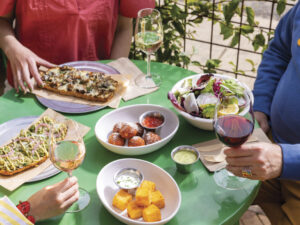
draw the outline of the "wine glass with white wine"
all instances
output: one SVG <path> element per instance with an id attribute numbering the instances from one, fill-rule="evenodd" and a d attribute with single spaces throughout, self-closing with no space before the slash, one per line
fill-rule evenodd
<path id="1" fill-rule="evenodd" d="M 72 129 L 73 134 L 71 138 L 67 138 L 64 140 L 57 142 L 56 143 L 55 138 L 51 130 L 49 137 L 49 151 L 50 159 L 54 165 L 56 167 L 60 170 L 66 172 L 70 178 L 72 175 L 72 171 L 80 166 L 84 159 L 85 155 L 85 145 L 83 139 L 80 135 L 78 125 L 75 121 L 69 120 L 70 124 L 69 129 Z M 88 192 L 82 188 L 79 187 L 79 193 L 80 193 L 78 201 L 74 203 L 66 212 L 71 213 L 80 211 L 84 209 L 88 205 L 90 201 L 90 197 Z"/>
<path id="2" fill-rule="evenodd" d="M 160 13 L 158 10 L 150 8 L 147 8 L 139 10 L 136 25 L 135 43 L 137 48 L 146 53 L 147 57 L 147 72 L 146 76 L 140 74 L 135 80 L 136 85 L 143 88 L 152 88 L 159 87 L 161 83 L 161 77 L 157 74 L 151 74 L 150 69 L 150 56 L 159 49 L 162 44 L 163 38 L 163 30 L 161 18 Z"/>

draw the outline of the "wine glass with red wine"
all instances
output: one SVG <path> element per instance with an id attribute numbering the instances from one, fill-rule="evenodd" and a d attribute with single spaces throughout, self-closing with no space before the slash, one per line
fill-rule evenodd
<path id="1" fill-rule="evenodd" d="M 237 99 L 236 97 L 228 96 L 220 96 L 217 104 L 216 105 L 213 124 L 216 135 L 221 142 L 227 146 L 234 148 L 239 146 L 246 142 L 251 135 L 254 129 L 254 125 L 255 121 L 253 112 L 252 103 L 250 97 L 245 93 L 243 98 Z M 214 172 L 214 179 L 218 186 L 228 189 L 234 190 L 241 189 L 246 186 L 249 181 L 247 178 L 243 178 L 235 176 L 230 172 L 225 169 Z"/>

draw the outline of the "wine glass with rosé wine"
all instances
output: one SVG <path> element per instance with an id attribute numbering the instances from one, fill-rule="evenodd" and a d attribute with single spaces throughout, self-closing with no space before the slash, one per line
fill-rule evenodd
<path id="1" fill-rule="evenodd" d="M 136 25 L 135 43 L 137 48 L 146 53 L 147 57 L 147 72 L 146 76 L 142 74 L 135 79 L 135 82 L 138 87 L 145 88 L 154 88 L 159 87 L 161 83 L 161 77 L 157 74 L 151 74 L 150 69 L 150 56 L 159 49 L 162 44 L 163 40 L 163 28 L 160 13 L 158 10 L 150 8 L 147 8 L 139 10 Z"/>
<path id="2" fill-rule="evenodd" d="M 66 172 L 70 178 L 72 175 L 72 171 L 80 166 L 84 159 L 86 150 L 84 142 L 82 138 L 79 133 L 79 128 L 77 123 L 69 119 L 70 124 L 69 129 L 72 129 L 73 133 L 72 138 L 67 138 L 61 141 L 56 142 L 51 131 L 50 130 L 49 147 L 49 153 L 51 162 L 53 163 L 55 167 L 62 171 Z M 71 213 L 78 212 L 82 210 L 87 207 L 90 201 L 90 197 L 88 192 L 84 188 L 79 187 L 79 194 L 80 192 L 79 199 L 65 212 Z"/>
<path id="3" fill-rule="evenodd" d="M 246 142 L 251 135 L 254 129 L 254 124 L 255 122 L 252 105 L 252 102 L 249 96 L 245 92 L 243 100 L 242 98 L 243 103 L 241 106 L 236 97 L 228 96 L 219 96 L 218 101 L 215 107 L 215 111 L 213 123 L 214 130 L 218 139 L 224 144 L 229 147 L 235 148 L 241 145 Z M 214 172 L 214 179 L 217 185 L 226 189 L 235 190 L 241 189 L 245 187 L 249 184 L 250 179 L 234 176 L 232 173 L 225 169 Z M 247 113 L 240 113 L 246 109 Z"/>

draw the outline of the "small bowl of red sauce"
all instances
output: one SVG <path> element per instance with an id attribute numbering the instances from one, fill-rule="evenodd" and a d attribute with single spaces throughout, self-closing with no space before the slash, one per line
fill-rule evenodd
<path id="1" fill-rule="evenodd" d="M 163 114 L 159 112 L 155 111 L 147 111 L 140 116 L 139 121 L 141 125 L 142 126 L 146 129 L 153 130 L 161 128 L 165 123 L 165 118 Z"/>

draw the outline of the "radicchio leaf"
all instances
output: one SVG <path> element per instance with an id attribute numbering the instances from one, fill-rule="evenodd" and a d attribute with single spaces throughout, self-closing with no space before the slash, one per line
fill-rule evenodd
<path id="1" fill-rule="evenodd" d="M 201 118 L 203 117 L 202 112 L 202 111 L 199 107 L 199 113 L 195 112 L 191 112 L 190 115 Z"/>
<path id="2" fill-rule="evenodd" d="M 184 105 L 185 97 L 181 97 L 180 101 L 180 105 L 184 110 L 185 112 Z"/>
<path id="3" fill-rule="evenodd" d="M 223 96 L 220 96 L 220 92 L 221 86 L 220 86 L 222 83 L 220 79 L 216 79 L 214 83 L 213 84 L 213 90 L 216 97 L 221 97 Z"/>
<path id="4" fill-rule="evenodd" d="M 207 83 L 213 75 L 214 74 L 206 74 L 204 75 L 203 75 L 197 80 L 196 85 L 200 88 L 202 89 L 205 88 L 205 87 Z"/>
<path id="5" fill-rule="evenodd" d="M 185 110 L 181 105 L 181 103 L 179 104 L 175 96 L 172 92 L 168 92 L 168 98 L 174 106 L 175 107 L 180 110 L 182 111 L 186 111 Z"/>

